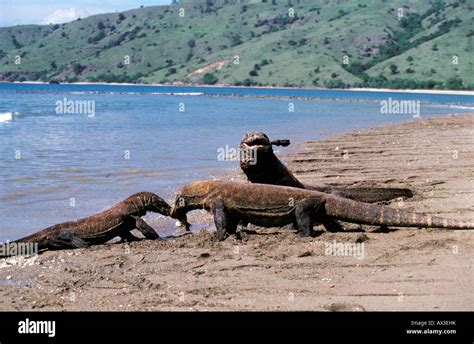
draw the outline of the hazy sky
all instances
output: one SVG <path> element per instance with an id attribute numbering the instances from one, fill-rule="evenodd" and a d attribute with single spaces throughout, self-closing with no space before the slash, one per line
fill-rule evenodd
<path id="1" fill-rule="evenodd" d="M 123 11 L 140 7 L 141 5 L 146 6 L 170 4 L 172 0 L 72 0 L 0 0 L 0 26 L 10 26 L 20 24 L 38 24 L 61 23 L 73 20 L 79 17 L 84 17 L 95 14 L 108 12 Z"/>

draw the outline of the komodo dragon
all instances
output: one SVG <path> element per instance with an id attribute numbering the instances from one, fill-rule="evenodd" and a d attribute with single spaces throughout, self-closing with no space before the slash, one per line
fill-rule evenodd
<path id="1" fill-rule="evenodd" d="M 250 182 L 255 183 L 269 184 L 287 186 L 313 190 L 328 193 L 333 193 L 343 197 L 352 199 L 358 201 L 371 203 L 381 201 L 386 201 L 400 197 L 410 197 L 414 196 L 411 190 L 404 188 L 351 187 L 336 186 L 324 185 L 310 185 L 301 183 L 283 163 L 275 156 L 271 145 L 286 146 L 290 144 L 289 140 L 280 140 L 270 141 L 266 134 L 259 132 L 247 132 L 241 142 L 240 146 L 240 150 L 244 151 L 253 150 L 253 152 L 241 155 L 240 166 Z"/>
<path id="2" fill-rule="evenodd" d="M 117 236 L 129 241 L 138 240 L 130 231 L 136 228 L 148 239 L 160 239 L 159 235 L 141 217 L 149 211 L 155 212 L 169 216 L 171 207 L 164 200 L 155 194 L 150 192 L 140 192 L 130 196 L 121 202 L 102 212 L 79 220 L 62 223 L 51 226 L 29 236 L 13 241 L 13 243 L 30 243 L 38 245 L 38 251 L 88 247 L 89 245 L 102 244 Z"/>
<path id="3" fill-rule="evenodd" d="M 449 219 L 418 213 L 395 209 L 389 207 L 360 202 L 341 197 L 337 195 L 323 193 L 318 191 L 264 184 L 213 180 L 205 180 L 191 183 L 181 188 L 176 197 L 175 203 L 170 215 L 189 226 L 186 215 L 190 210 L 199 209 L 204 209 L 213 213 L 216 227 L 218 240 L 224 240 L 227 233 L 231 234 L 236 232 L 237 225 L 241 221 L 264 227 L 276 227 L 293 224 L 295 229 L 303 236 L 313 236 L 313 226 L 320 223 L 329 231 L 334 232 L 343 230 L 336 220 L 362 224 L 403 227 L 421 227 L 455 229 L 474 229 L 474 222 Z"/>

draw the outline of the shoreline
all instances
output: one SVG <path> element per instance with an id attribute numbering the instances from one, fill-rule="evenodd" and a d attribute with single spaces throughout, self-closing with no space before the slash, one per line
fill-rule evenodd
<path id="1" fill-rule="evenodd" d="M 59 85 L 102 85 L 119 86 L 162 87 L 184 87 L 207 88 L 244 89 L 268 89 L 283 90 L 334 91 L 368 92 L 395 93 L 435 94 L 448 95 L 461 95 L 474 96 L 474 91 L 464 90 L 441 90 L 413 89 L 391 89 L 383 88 L 379 89 L 375 88 L 329 88 L 307 87 L 290 87 L 254 86 L 250 87 L 242 86 L 236 86 L 225 84 L 207 85 L 178 83 L 180 84 L 161 84 L 157 83 L 149 84 L 121 83 L 89 82 L 80 82 L 68 83 L 64 82 Z M 11 84 L 56 85 L 48 82 L 29 81 L 20 82 L 17 81 L 13 82 L 2 82 L 0 83 Z"/>
<path id="2" fill-rule="evenodd" d="M 361 310 L 380 311 L 452 311 L 474 311 L 474 302 L 470 294 L 473 267 L 466 263 L 474 259 L 474 239 L 472 231 L 453 231 L 428 229 L 402 229 L 386 233 L 376 232 L 373 227 L 353 225 L 345 225 L 347 230 L 342 233 L 321 232 L 316 238 L 301 238 L 288 228 L 255 228 L 242 234 L 242 241 L 231 237 L 223 242 L 215 243 L 206 231 L 168 241 L 147 241 L 96 246 L 86 249 L 47 252 L 37 257 L 0 259 L 0 310 L 83 311 L 89 310 L 136 311 L 210 310 L 317 311 Z M 296 150 L 283 156 L 289 167 L 302 182 L 367 186 L 407 186 L 416 192 L 412 199 L 392 201 L 391 206 L 462 219 L 472 219 L 474 204 L 474 113 L 467 115 L 435 117 L 397 124 L 379 126 L 332 136 L 320 141 L 296 142 Z M 327 245 L 333 243 L 364 243 L 364 257 L 326 255 Z M 190 217 L 190 223 L 203 224 L 204 229 L 213 230 L 212 217 L 196 211 Z M 237 171 L 229 171 L 226 178 L 243 178 Z M 340 158 L 343 150 L 348 150 L 348 159 Z"/>

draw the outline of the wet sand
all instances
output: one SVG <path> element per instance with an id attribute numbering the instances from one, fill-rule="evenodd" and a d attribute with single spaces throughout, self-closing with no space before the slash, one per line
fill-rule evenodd
<path id="1" fill-rule="evenodd" d="M 221 243 L 214 243 L 210 234 L 206 231 L 168 241 L 145 241 L 128 244 L 109 244 L 86 249 L 49 252 L 33 258 L 14 257 L 0 260 L 0 310 L 233 310 L 314 310 L 318 311 L 365 310 L 474 310 L 472 288 L 474 284 L 474 231 L 451 231 L 435 229 L 401 229 L 382 233 L 374 227 L 345 224 L 346 233 L 328 233 L 321 230 L 316 238 L 301 238 L 289 228 L 247 228 L 240 241 L 232 237 Z M 297 152 L 282 158 L 302 181 L 315 184 L 320 183 L 409 187 L 415 191 L 415 198 L 391 201 L 391 206 L 466 220 L 474 218 L 474 119 L 473 115 L 448 116 L 350 133 L 324 140 L 299 144 Z M 359 258 L 348 254 L 340 256 L 328 255 L 327 246 L 333 242 L 347 244 L 359 244 Z M 189 218 L 195 222 L 203 222 L 202 228 L 214 231 L 210 216 L 197 211 Z M 151 224 L 160 229 L 170 220 Z M 229 176 L 242 179 L 242 175 Z"/>

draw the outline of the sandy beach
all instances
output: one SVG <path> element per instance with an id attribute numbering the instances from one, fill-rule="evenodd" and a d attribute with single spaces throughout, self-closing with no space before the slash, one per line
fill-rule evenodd
<path id="1" fill-rule="evenodd" d="M 375 227 L 344 224 L 346 231 L 342 233 L 328 233 L 319 228 L 317 238 L 301 238 L 289 228 L 259 228 L 251 226 L 243 232 L 241 241 L 233 237 L 216 244 L 207 230 L 214 231 L 211 216 L 197 211 L 190 218 L 191 223 L 204 223 L 202 232 L 167 241 L 144 241 L 127 244 L 109 244 L 85 249 L 50 252 L 32 258 L 14 257 L 0 260 L 0 310 L 70 311 L 74 310 L 155 311 L 184 310 L 256 310 L 283 311 L 292 310 L 335 311 L 474 310 L 472 290 L 474 283 L 474 232 L 431 229 L 401 229 L 382 232 Z M 394 200 L 390 206 L 472 221 L 474 205 L 474 114 L 423 119 L 403 124 L 373 128 L 341 135 L 321 141 L 298 143 L 295 153 L 281 157 L 304 183 L 410 187 L 416 195 L 409 200 Z M 358 245 L 358 254 L 330 255 L 327 249 L 334 243 Z M 240 171 L 233 171 L 226 178 L 244 179 Z M 162 228 L 164 223 L 151 223 L 156 228 Z"/>

